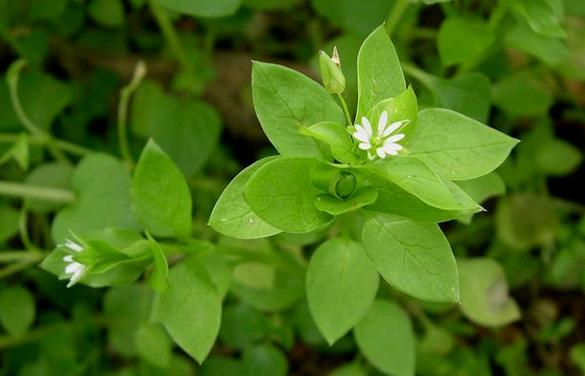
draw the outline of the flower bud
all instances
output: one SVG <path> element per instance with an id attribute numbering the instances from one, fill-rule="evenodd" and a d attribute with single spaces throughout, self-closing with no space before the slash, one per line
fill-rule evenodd
<path id="1" fill-rule="evenodd" d="M 331 58 L 323 51 L 320 52 L 319 57 L 319 63 L 321 78 L 325 88 L 329 93 L 340 94 L 345 90 L 345 78 L 341 69 L 339 57 L 335 46 Z"/>

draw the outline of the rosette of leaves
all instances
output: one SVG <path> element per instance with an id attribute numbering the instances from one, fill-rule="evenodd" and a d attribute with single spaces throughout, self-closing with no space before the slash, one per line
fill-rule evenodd
<path id="1" fill-rule="evenodd" d="M 280 233 L 305 233 L 335 227 L 344 236 L 326 241 L 313 254 L 308 267 L 306 285 L 309 307 L 318 327 L 329 342 L 333 343 L 366 317 L 378 290 L 378 275 L 395 288 L 413 297 L 433 302 L 458 302 L 460 298 L 457 266 L 449 244 L 437 223 L 458 218 L 464 219 L 484 209 L 471 197 L 477 197 L 473 188 L 483 189 L 482 179 L 492 179 L 490 173 L 504 161 L 518 141 L 486 125 L 454 111 L 438 108 L 418 109 L 416 96 L 411 87 L 407 87 L 394 46 L 381 26 L 365 39 L 358 54 L 358 97 L 355 121 L 344 115 L 343 105 L 321 85 L 296 71 L 275 64 L 253 62 L 252 87 L 255 110 L 265 133 L 280 155 L 260 159 L 237 175 L 225 189 L 215 206 L 209 224 L 224 235 L 242 239 L 264 238 Z M 367 154 L 352 136 L 364 116 L 373 124 L 375 134 L 377 121 L 385 111 L 389 123 L 403 121 L 400 153 L 381 158 Z"/>

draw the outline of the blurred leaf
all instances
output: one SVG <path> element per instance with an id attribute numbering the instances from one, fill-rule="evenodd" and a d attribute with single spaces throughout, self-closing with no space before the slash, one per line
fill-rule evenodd
<path id="1" fill-rule="evenodd" d="M 72 177 L 74 170 L 70 165 L 58 162 L 52 162 L 50 163 L 43 164 L 33 169 L 28 175 L 26 179 L 26 184 L 33 186 L 67 189 L 71 189 Z M 26 199 L 28 209 L 34 212 L 40 213 L 44 213 L 55 210 L 62 206 L 62 204 L 49 202 L 44 200 L 34 199 Z"/>
<path id="2" fill-rule="evenodd" d="M 77 166 L 72 178 L 72 185 L 77 194 L 76 202 L 61 209 L 55 218 L 52 225 L 52 233 L 55 243 L 61 243 L 70 235 L 70 231 L 77 233 L 83 233 L 93 230 L 99 230 L 109 227 L 116 227 L 137 230 L 141 228 L 131 210 L 129 196 L 131 181 L 129 172 L 121 162 L 110 155 L 102 154 L 93 154 L 84 158 Z"/>
<path id="3" fill-rule="evenodd" d="M 15 209 L 9 206 L 3 205 L 0 204 L 0 244 L 11 238 L 18 233 L 20 216 L 19 212 Z"/>
<path id="4" fill-rule="evenodd" d="M 29 151 L 28 138 L 26 133 L 21 133 L 10 149 L 7 150 L 0 158 L 0 165 L 11 159 L 14 159 L 22 170 L 27 171 L 29 166 Z"/>
<path id="5" fill-rule="evenodd" d="M 451 79 L 447 79 L 437 78 L 430 83 L 437 106 L 455 111 L 483 123 L 487 122 L 491 105 L 491 84 L 488 78 L 482 74 L 474 73 L 463 74 Z"/>
<path id="6" fill-rule="evenodd" d="M 572 346 L 569 353 L 571 361 L 576 365 L 578 366 L 581 371 L 581 372 L 585 373 L 585 343 L 579 343 L 577 344 Z"/>
<path id="7" fill-rule="evenodd" d="M 552 243 L 559 224 L 559 220 L 555 212 L 551 201 L 548 197 L 527 193 L 520 193 L 512 195 L 506 196 L 499 201 L 496 213 L 496 226 L 499 237 L 508 245 L 516 249 L 525 250 L 531 247 L 548 245 Z"/>
<path id="8" fill-rule="evenodd" d="M 244 349 L 252 345 L 267 335 L 269 330 L 269 323 L 266 317 L 261 313 L 246 305 L 241 304 L 233 306 L 227 307 L 223 313 L 221 328 L 218 336 L 224 345 L 237 349 Z"/>
<path id="9" fill-rule="evenodd" d="M 200 371 L 201 376 L 229 376 L 238 375 L 242 373 L 243 366 L 241 361 L 230 357 L 226 357 L 214 355 L 209 357 L 201 366 Z"/>
<path id="10" fill-rule="evenodd" d="M 554 99 L 550 92 L 543 84 L 543 78 L 531 71 L 520 71 L 502 79 L 494 84 L 492 88 L 492 96 L 494 104 L 504 111 L 515 116 L 531 116 L 540 115 L 547 112 L 553 103 Z"/>
<path id="11" fill-rule="evenodd" d="M 116 351 L 126 356 L 136 355 L 142 353 L 138 348 L 136 337 L 139 330 L 143 325 L 147 325 L 152 304 L 153 294 L 147 287 L 143 285 L 134 284 L 120 287 L 115 287 L 108 289 L 103 299 L 104 313 L 108 320 L 108 342 Z M 164 351 L 164 346 L 161 345 L 161 351 Z"/>
<path id="12" fill-rule="evenodd" d="M 0 290 L 0 322 L 9 334 L 13 337 L 18 338 L 23 336 L 33 324 L 36 314 L 36 309 L 34 297 L 26 288 L 19 286 L 4 288 Z"/>
<path id="13" fill-rule="evenodd" d="M 461 295 L 461 309 L 464 315 L 470 320 L 480 325 L 491 327 L 503 326 L 520 318 L 520 311 L 515 301 L 509 297 L 507 281 L 502 268 L 495 261 L 485 258 L 474 258 L 476 259 L 458 260 Z"/>
<path id="14" fill-rule="evenodd" d="M 103 26 L 110 27 L 117 27 L 123 25 L 125 21 L 125 14 L 122 0 L 91 0 L 88 9 L 89 14 L 95 22 Z"/>
<path id="15" fill-rule="evenodd" d="M 163 368 L 168 367 L 171 361 L 172 349 L 172 344 L 168 336 L 162 327 L 156 324 L 146 323 L 142 323 L 135 332 L 135 347 L 140 357 L 154 365 Z"/>
<path id="16" fill-rule="evenodd" d="M 281 351 L 269 344 L 263 344 L 250 347 L 244 350 L 242 358 L 243 364 L 243 371 L 246 376 L 284 376 L 288 374 L 288 361 Z"/>
<path id="17" fill-rule="evenodd" d="M 189 15 L 203 17 L 218 17 L 232 15 L 237 9 L 239 7 L 242 0 L 216 0 L 212 1 L 204 0 L 192 0 L 188 1 L 180 0 L 154 0 L 154 2 L 163 6 L 171 10 Z"/>
<path id="18" fill-rule="evenodd" d="M 345 30 L 364 36 L 383 22 L 393 6 L 393 2 L 384 0 L 365 0 L 361 2 L 357 2 L 352 0 L 311 0 L 311 4 L 318 13 L 329 21 Z"/>
<path id="19" fill-rule="evenodd" d="M 400 376 L 415 376 L 415 349 L 414 334 L 410 318 L 397 304 L 386 301 L 378 300 L 373 303 L 365 317 L 358 324 L 354 330 L 354 335 L 361 353 L 378 369 L 389 375 Z"/>
<path id="20" fill-rule="evenodd" d="M 495 40 L 495 34 L 486 24 L 478 20 L 451 17 L 444 21 L 440 26 L 437 43 L 440 57 L 445 65 L 469 63 L 480 56 Z"/>
<path id="21" fill-rule="evenodd" d="M 555 65 L 566 59 L 569 55 L 569 51 L 566 45 L 560 40 L 556 38 L 544 36 L 535 32 L 523 23 L 517 23 L 508 30 L 505 35 L 505 42 L 507 46 L 512 47 L 532 55 L 549 65 Z"/>
<path id="22" fill-rule="evenodd" d="M 575 171 L 582 161 L 583 156 L 580 150 L 568 142 L 558 139 L 553 139 L 546 143 L 545 143 L 536 155 L 536 163 L 539 169 L 546 174 L 554 176 L 560 176 L 567 175 Z"/>
<path id="23" fill-rule="evenodd" d="M 147 80 L 141 86 L 134 97 L 131 109 L 131 128 L 138 135 L 145 138 L 151 137 L 175 162 L 186 176 L 192 176 L 201 170 L 215 149 L 219 140 L 221 125 L 219 117 L 213 108 L 202 102 L 178 97 L 165 93 L 157 83 Z"/>
<path id="24" fill-rule="evenodd" d="M 532 29 L 536 32 L 543 35 L 553 37 L 566 37 L 566 33 L 560 24 L 561 16 L 555 13 L 555 9 L 552 4 L 556 2 L 560 4 L 561 3 L 554 0 L 506 0 L 511 6 L 513 11 L 520 17 L 526 20 Z"/>
<path id="25" fill-rule="evenodd" d="M 251 8 L 258 10 L 287 10 L 293 7 L 301 2 L 303 0 L 243 0 L 243 4 Z"/>

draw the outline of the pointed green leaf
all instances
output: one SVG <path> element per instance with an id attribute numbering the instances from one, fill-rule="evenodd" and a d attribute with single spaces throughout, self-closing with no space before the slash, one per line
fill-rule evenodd
<path id="1" fill-rule="evenodd" d="M 298 132 L 300 128 L 309 126 L 320 122 L 329 121 L 341 124 L 345 123 L 345 118 L 342 110 L 332 97 L 321 85 L 300 73 L 285 67 L 273 64 L 258 62 L 254 62 L 252 74 L 252 90 L 255 110 L 264 132 L 280 154 L 288 156 L 322 158 L 322 154 L 318 146 L 313 139 Z"/>
<path id="2" fill-rule="evenodd" d="M 222 306 L 221 296 L 206 270 L 200 263 L 197 257 L 192 257 L 181 262 L 172 268 L 169 273 L 169 287 L 165 292 L 159 295 L 154 307 L 154 318 L 164 324 L 174 341 L 185 351 L 200 363 L 206 358 L 219 332 Z"/>
<path id="3" fill-rule="evenodd" d="M 445 236 L 436 224 L 417 223 L 405 218 L 384 214 L 377 214 L 368 219 L 363 228 L 362 240 L 365 249 L 384 279 L 393 286 L 405 293 L 423 300 L 442 302 L 457 302 L 459 298 L 458 275 L 456 263 L 449 244 Z"/>
<path id="4" fill-rule="evenodd" d="M 227 186 L 217 201 L 214 207 L 209 220 L 209 225 L 219 232 L 225 235 L 241 239 L 251 239 L 267 237 L 280 233 L 282 231 L 267 223 L 254 213 L 249 205 L 244 199 L 244 192 L 246 184 L 254 173 L 268 162 L 275 159 L 273 156 L 259 160 L 238 174 Z"/>
<path id="5" fill-rule="evenodd" d="M 308 304 L 312 315 L 319 329 L 328 342 L 332 344 L 344 335 L 363 317 L 374 300 L 378 287 L 379 279 L 377 271 L 366 255 L 365 251 L 360 244 L 347 239 L 332 239 L 322 244 L 311 257 L 307 271 L 306 284 Z"/>
<path id="6" fill-rule="evenodd" d="M 393 44 L 382 25 L 375 29 L 365 40 L 360 49 L 358 56 L 358 102 L 356 119 L 360 119 L 364 115 L 376 104 L 382 100 L 397 96 L 406 90 L 406 86 L 404 76 Z"/>
<path id="7" fill-rule="evenodd" d="M 150 140 L 146 145 L 138 162 L 132 182 L 131 197 L 133 210 L 149 232 L 156 236 L 173 236 L 177 237 L 188 236 L 191 232 L 191 216 L 192 204 L 190 191 L 184 177 L 174 163 L 158 146 L 154 141 Z"/>
<path id="8" fill-rule="evenodd" d="M 417 130 L 409 149 L 410 155 L 419 159 L 436 171 L 451 180 L 468 180 L 487 174 L 499 166 L 508 156 L 513 147 L 517 144 L 517 140 L 463 115 L 444 109 L 426 109 L 419 113 Z"/>

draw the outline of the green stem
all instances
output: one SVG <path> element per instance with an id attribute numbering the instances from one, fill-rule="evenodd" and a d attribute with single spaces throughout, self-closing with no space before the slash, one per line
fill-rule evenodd
<path id="1" fill-rule="evenodd" d="M 192 67 L 183 48 L 179 37 L 174 27 L 169 18 L 168 14 L 165 9 L 164 9 L 154 2 L 155 1 L 150 0 L 149 4 L 152 12 L 161 31 L 165 39 L 183 70 L 192 73 Z"/>
<path id="2" fill-rule="evenodd" d="M 19 216 L 19 233 L 21 241 L 27 250 L 36 251 L 37 248 L 32 241 L 30 237 L 28 225 L 28 206 L 26 201 L 24 201 Z"/>
<path id="3" fill-rule="evenodd" d="M 429 89 L 432 89 L 434 80 L 436 79 L 434 76 L 424 71 L 409 63 L 403 63 L 402 66 L 404 73 L 414 78 L 420 82 L 424 86 Z"/>
<path id="4" fill-rule="evenodd" d="M 93 151 L 80 145 L 66 141 L 58 139 L 53 137 L 52 140 L 53 144 L 58 148 L 66 152 L 79 156 L 85 156 L 93 153 Z M 30 135 L 28 138 L 28 142 L 32 144 L 47 145 L 47 141 L 46 137 L 35 135 Z M 0 143 L 12 143 L 16 141 L 19 136 L 14 134 L 0 134 Z"/>
<path id="5" fill-rule="evenodd" d="M 29 251 L 21 250 L 19 251 L 0 251 L 0 263 L 4 263 L 18 261 L 24 261 L 35 262 L 43 259 L 47 254 L 46 252 Z"/>
<path id="6" fill-rule="evenodd" d="M 35 125 L 25 112 L 18 95 L 18 84 L 21 72 L 26 65 L 26 61 L 21 59 L 12 64 L 9 68 L 6 75 L 6 79 L 9 87 L 9 91 L 12 105 L 17 117 L 23 126 L 33 135 L 43 140 L 46 144 L 49 151 L 55 159 L 69 164 L 69 161 L 62 151 L 54 145 L 54 141 L 51 135 Z"/>
<path id="7" fill-rule="evenodd" d="M 7 181 L 0 181 L 0 196 L 4 196 L 37 199 L 62 203 L 70 203 L 75 201 L 75 194 L 71 191 L 57 188 L 45 187 L 41 187 Z"/>
<path id="8" fill-rule="evenodd" d="M 131 166 L 134 164 L 130 149 L 128 139 L 127 123 L 128 121 L 128 107 L 131 96 L 136 91 L 140 84 L 146 73 L 146 66 L 143 61 L 139 61 L 136 66 L 131 82 L 126 86 L 122 88 L 120 95 L 120 99 L 118 107 L 118 137 L 120 152 L 124 160 Z"/>
<path id="9" fill-rule="evenodd" d="M 337 93 L 337 95 L 338 97 L 344 112 L 348 126 L 352 126 L 353 124 L 346 102 L 341 94 Z"/>
<path id="10" fill-rule="evenodd" d="M 407 8 L 409 4 L 409 0 L 396 0 L 396 1 L 393 7 L 386 20 L 385 25 L 385 29 L 388 36 L 392 37 L 393 34 L 402 16 Z"/>

